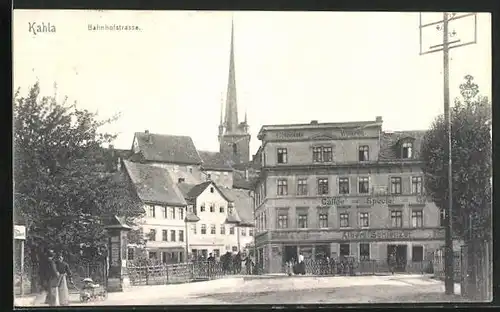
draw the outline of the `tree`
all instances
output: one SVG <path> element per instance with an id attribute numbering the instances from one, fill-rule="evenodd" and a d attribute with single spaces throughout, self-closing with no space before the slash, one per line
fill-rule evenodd
<path id="1" fill-rule="evenodd" d="M 29 89 L 28 97 L 21 97 L 19 90 L 15 93 L 13 104 L 14 130 L 14 215 L 23 219 L 27 227 L 27 253 L 31 254 L 33 262 L 36 262 L 36 250 L 47 245 L 65 252 L 69 256 L 81 256 L 82 246 L 93 251 L 102 250 L 105 244 L 104 220 L 111 215 L 124 216 L 130 221 L 141 215 L 143 211 L 139 200 L 131 190 L 129 182 L 122 172 L 109 172 L 107 164 L 109 155 L 103 146 L 112 142 L 116 136 L 108 133 L 99 132 L 101 127 L 114 121 L 116 117 L 103 120 L 97 120 L 97 114 L 77 108 L 76 103 L 68 106 L 67 99 L 58 104 L 55 97 L 40 97 L 39 83 Z M 96 251 L 83 255 L 90 259 L 96 256 Z"/>
<path id="2" fill-rule="evenodd" d="M 460 86 L 462 99 L 456 99 L 451 111 L 451 125 L 452 137 L 453 215 L 452 215 L 454 234 L 462 237 L 467 241 L 473 236 L 477 238 L 489 237 L 491 233 L 491 205 L 492 149 L 490 132 L 491 116 L 491 105 L 487 97 L 478 96 L 478 87 L 473 81 L 473 76 L 467 75 L 464 83 Z M 426 134 L 422 146 L 422 156 L 424 163 L 425 187 L 427 192 L 440 209 L 446 209 L 448 201 L 448 182 L 446 150 L 447 146 L 447 129 L 444 120 L 444 116 L 439 116 Z"/>

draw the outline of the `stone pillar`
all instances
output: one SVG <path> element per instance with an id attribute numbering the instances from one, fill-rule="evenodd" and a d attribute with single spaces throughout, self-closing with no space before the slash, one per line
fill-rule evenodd
<path id="1" fill-rule="evenodd" d="M 127 234 L 130 229 L 126 224 L 116 216 L 111 219 L 111 223 L 106 228 L 109 236 L 108 241 L 109 273 L 108 271 L 107 288 L 107 292 L 121 292 L 127 289 L 130 285 L 127 269 L 127 258 L 128 254 L 127 249 L 128 241 Z"/>

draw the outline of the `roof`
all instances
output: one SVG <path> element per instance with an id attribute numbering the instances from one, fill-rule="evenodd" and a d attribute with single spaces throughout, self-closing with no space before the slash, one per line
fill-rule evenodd
<path id="1" fill-rule="evenodd" d="M 135 135 L 139 148 L 142 153 L 145 160 L 171 163 L 192 164 L 201 164 L 202 161 L 195 147 L 193 140 L 188 136 L 166 135 L 140 132 L 136 132 Z"/>
<path id="2" fill-rule="evenodd" d="M 184 206 L 187 204 L 183 197 L 181 192 L 171 178 L 168 170 L 158 167 L 150 165 L 136 163 L 124 160 L 124 165 L 129 176 L 135 186 L 138 195 L 141 200 L 145 202 L 152 202 L 178 206 Z"/>
<path id="3" fill-rule="evenodd" d="M 409 137 L 415 139 L 413 143 L 413 150 L 414 156 L 417 160 L 420 155 L 420 150 L 422 143 L 424 137 L 426 132 L 425 130 L 417 130 L 413 131 L 404 131 L 386 132 L 382 132 L 380 140 L 380 147 L 379 160 L 398 160 L 397 148 L 398 140 Z"/>
<path id="4" fill-rule="evenodd" d="M 252 190 L 252 178 L 257 175 L 255 171 L 256 170 L 248 170 L 248 178 L 245 178 L 245 173 L 240 171 L 235 170 L 234 172 L 233 170 L 233 188 L 250 190 L 251 188 Z"/>
<path id="5" fill-rule="evenodd" d="M 187 194 L 187 198 L 193 199 L 198 197 L 209 185 L 213 185 L 221 194 L 224 198 L 225 199 L 230 202 L 234 200 L 227 196 L 223 190 L 216 185 L 213 181 L 207 181 L 202 183 L 201 183 L 192 187 L 190 191 Z"/>
<path id="6" fill-rule="evenodd" d="M 185 218 L 185 221 L 188 222 L 196 222 L 200 221 L 200 218 L 198 216 L 191 212 L 188 212 Z"/>
<path id="7" fill-rule="evenodd" d="M 200 156 L 202 160 L 202 165 L 203 169 L 207 170 L 224 171 L 232 171 L 232 168 L 228 161 L 224 158 L 222 154 L 218 152 L 202 151 L 197 151 Z"/>
<path id="8" fill-rule="evenodd" d="M 252 199 L 248 193 L 248 190 L 221 188 L 221 189 L 226 195 L 230 199 L 234 202 L 235 210 L 240 220 L 242 225 L 254 225 L 253 206 Z"/>

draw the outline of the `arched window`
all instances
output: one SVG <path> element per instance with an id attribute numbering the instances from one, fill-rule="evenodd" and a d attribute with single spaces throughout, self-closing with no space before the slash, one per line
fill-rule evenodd
<path id="1" fill-rule="evenodd" d="M 235 143 L 234 142 L 232 146 L 233 148 L 233 154 L 237 154 L 237 144 Z"/>

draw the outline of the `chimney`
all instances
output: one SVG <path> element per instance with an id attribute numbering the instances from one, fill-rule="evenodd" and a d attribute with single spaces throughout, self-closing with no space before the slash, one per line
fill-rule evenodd
<path id="1" fill-rule="evenodd" d="M 149 130 L 146 129 L 144 132 L 146 133 L 144 134 L 149 134 Z"/>
<path id="2" fill-rule="evenodd" d="M 144 132 L 146 134 L 147 138 L 147 142 L 150 144 L 152 144 L 152 137 L 149 132 L 150 131 L 146 129 Z"/>
<path id="3" fill-rule="evenodd" d="M 315 125 L 316 125 L 318 124 L 318 120 L 312 120 L 310 123 L 310 124 Z"/>
<path id="4" fill-rule="evenodd" d="M 381 123 L 383 121 L 382 116 L 376 116 L 376 122 L 380 122 Z"/>

